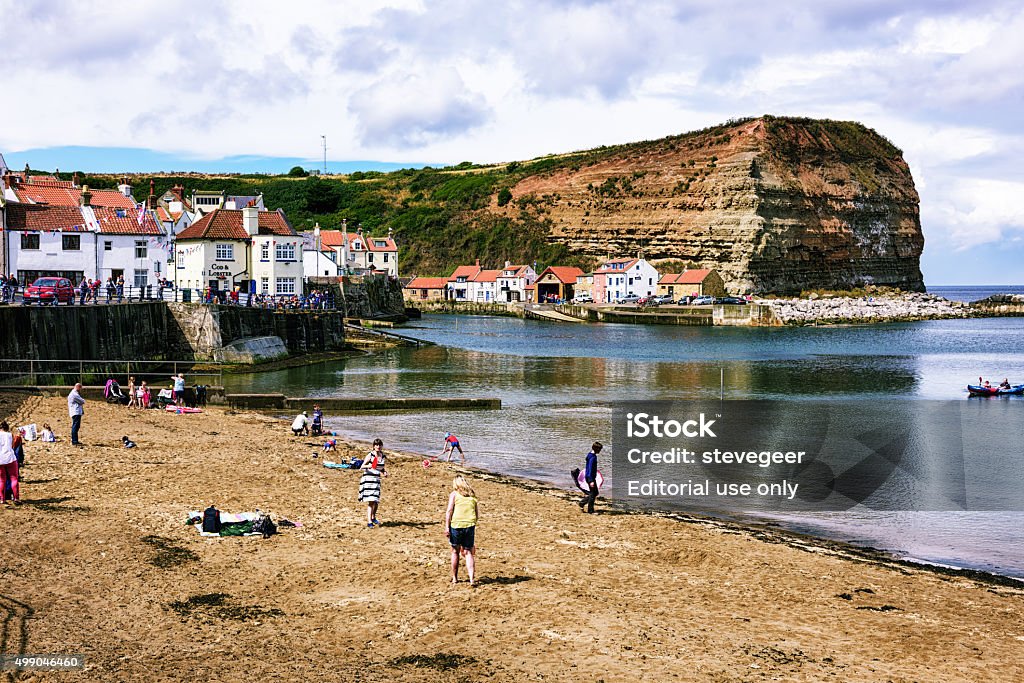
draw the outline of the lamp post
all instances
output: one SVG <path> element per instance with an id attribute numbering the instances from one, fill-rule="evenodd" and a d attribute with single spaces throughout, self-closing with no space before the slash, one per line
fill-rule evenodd
<path id="1" fill-rule="evenodd" d="M 327 176 L 327 153 L 326 136 L 322 134 L 323 156 L 323 174 Z"/>

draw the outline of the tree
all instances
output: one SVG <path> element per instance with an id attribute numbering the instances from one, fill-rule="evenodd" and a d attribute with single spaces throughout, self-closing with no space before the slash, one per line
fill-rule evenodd
<path id="1" fill-rule="evenodd" d="M 293 177 L 307 177 L 308 173 L 303 167 L 299 166 L 293 166 L 288 173 L 288 176 Z"/>
<path id="2" fill-rule="evenodd" d="M 306 186 L 305 191 L 306 208 L 310 213 L 319 215 L 332 213 L 336 211 L 341 197 L 339 189 L 334 183 L 313 177 L 305 181 Z"/>
<path id="3" fill-rule="evenodd" d="M 506 205 L 512 200 L 513 196 L 511 192 L 508 188 L 502 188 L 499 192 L 497 198 L 497 203 L 500 208 Z"/>

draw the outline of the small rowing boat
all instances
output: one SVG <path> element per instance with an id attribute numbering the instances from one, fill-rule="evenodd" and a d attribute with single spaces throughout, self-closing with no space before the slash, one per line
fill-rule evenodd
<path id="1" fill-rule="evenodd" d="M 1008 388 L 1002 388 L 995 386 L 971 385 L 967 385 L 967 390 L 971 396 L 989 396 L 1012 395 L 1024 395 L 1024 383 L 1018 385 L 1014 385 Z"/>

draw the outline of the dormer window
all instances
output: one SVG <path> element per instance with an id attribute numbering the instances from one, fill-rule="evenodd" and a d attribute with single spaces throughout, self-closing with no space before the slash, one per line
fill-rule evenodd
<path id="1" fill-rule="evenodd" d="M 387 246 L 387 242 L 384 240 L 375 240 L 374 243 L 376 248 L 384 248 Z"/>
<path id="2" fill-rule="evenodd" d="M 362 250 L 363 247 L 361 242 L 357 240 L 353 242 L 353 247 L 351 247 L 355 250 Z"/>

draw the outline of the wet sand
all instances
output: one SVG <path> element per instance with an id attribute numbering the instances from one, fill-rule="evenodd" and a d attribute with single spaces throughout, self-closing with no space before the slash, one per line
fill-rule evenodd
<path id="1" fill-rule="evenodd" d="M 790 535 L 720 523 L 627 513 L 599 500 L 599 515 L 581 515 L 573 494 L 471 472 L 480 501 L 478 587 L 448 585 L 448 549 L 441 524 L 453 472 L 438 464 L 424 470 L 418 457 L 394 455 L 383 483 L 382 528 L 366 529 L 365 506 L 357 502 L 358 473 L 321 467 L 318 439 L 292 437 L 287 424 L 267 416 L 212 407 L 201 415 L 180 415 L 87 403 L 80 450 L 67 443 L 69 423 L 63 398 L 0 398 L 0 416 L 15 424 L 51 422 L 63 440 L 56 444 L 28 443 L 21 507 L 0 509 L 2 650 L 7 654 L 82 653 L 88 669 L 78 674 L 23 674 L 23 680 L 97 680 L 584 681 L 1024 681 L 1024 588 L 979 577 L 949 575 Z M 269 538 L 204 538 L 184 523 L 187 512 L 212 504 L 229 513 L 260 509 L 304 524 Z M 335 460 L 365 453 L 365 445 L 340 443 Z M 139 443 L 137 450 L 119 448 L 122 433 Z M 402 416 L 367 416 L 366 420 L 402 420 Z"/>

